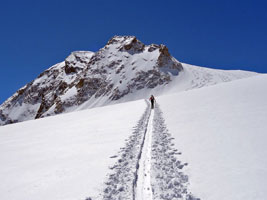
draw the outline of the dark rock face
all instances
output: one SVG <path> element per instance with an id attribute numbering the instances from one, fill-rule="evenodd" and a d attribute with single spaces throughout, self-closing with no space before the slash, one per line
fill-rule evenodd
<path id="1" fill-rule="evenodd" d="M 164 45 L 160 45 L 159 50 L 160 54 L 158 58 L 158 67 L 162 68 L 165 67 L 172 69 L 177 69 L 179 71 L 183 70 L 182 64 L 178 62 L 175 62 L 173 56 L 172 58 L 168 50 L 168 48 Z"/>
<path id="2" fill-rule="evenodd" d="M 151 44 L 148 49 L 149 52 L 153 52 L 154 50 L 159 49 L 160 46 L 156 44 Z"/>
<path id="3" fill-rule="evenodd" d="M 134 38 L 131 38 L 129 42 L 124 45 L 124 48 L 127 52 L 128 51 L 132 50 L 132 53 L 136 52 L 140 52 L 144 50 L 145 45 L 138 40 L 137 41 L 136 37 L 132 37 Z"/>
<path id="4" fill-rule="evenodd" d="M 0 111 L 0 120 L 2 121 L 6 121 L 7 119 L 5 115 L 4 116 L 1 110 Z"/>
<path id="5" fill-rule="evenodd" d="M 88 101 L 92 102 L 96 102 L 100 99 L 102 99 L 103 104 L 120 99 L 131 93 L 145 89 L 151 89 L 160 86 L 167 85 L 171 80 L 171 75 L 176 75 L 183 69 L 181 64 L 171 56 L 166 46 L 153 44 L 146 46 L 134 36 L 115 36 L 109 40 L 107 44 L 103 48 L 96 52 L 79 51 L 71 53 L 71 55 L 66 58 L 64 62 L 54 65 L 42 73 L 33 81 L 18 91 L 10 98 L 0 106 L 0 125 L 44 117 L 70 111 Z M 12 113 L 19 108 L 20 113 Z M 96 106 L 101 106 L 102 104 L 96 104 Z"/>
<path id="6" fill-rule="evenodd" d="M 159 50 L 159 51 L 161 54 L 162 55 L 167 56 L 165 57 L 170 57 L 170 54 L 167 47 L 164 45 L 160 45 Z"/>
<path id="7" fill-rule="evenodd" d="M 76 69 L 73 67 L 71 67 L 67 65 L 65 65 L 64 70 L 65 68 L 65 73 L 68 74 L 72 73 L 76 73 Z"/>

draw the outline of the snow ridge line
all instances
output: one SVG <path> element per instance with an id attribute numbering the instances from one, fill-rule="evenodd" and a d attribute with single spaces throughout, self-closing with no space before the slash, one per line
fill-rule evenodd
<path id="1" fill-rule="evenodd" d="M 183 163 L 177 159 L 177 155 L 181 155 L 181 152 L 174 148 L 173 138 L 166 127 L 162 112 L 160 109 L 158 104 L 156 104 L 154 117 L 153 124 L 152 144 L 152 148 L 151 155 L 152 153 L 151 164 L 151 182 L 154 200 L 170 200 L 174 199 L 191 200 L 201 200 L 195 197 L 188 191 L 189 179 L 182 169 L 189 164 L 187 163 Z"/>
<path id="2" fill-rule="evenodd" d="M 141 156 L 141 153 L 144 141 L 144 136 L 147 130 L 147 126 L 150 114 L 150 105 L 146 100 L 147 107 L 145 111 L 135 127 L 133 132 L 129 138 L 126 141 L 125 147 L 121 148 L 117 155 L 111 156 L 111 158 L 119 158 L 112 167 L 109 167 L 111 171 L 107 176 L 107 180 L 105 181 L 103 190 L 97 199 L 110 200 L 115 200 L 119 199 L 128 200 L 133 200 L 134 196 L 134 186 L 136 185 L 137 177 L 137 170 L 139 167 L 138 162 Z M 89 196 L 86 200 L 93 200 Z"/>

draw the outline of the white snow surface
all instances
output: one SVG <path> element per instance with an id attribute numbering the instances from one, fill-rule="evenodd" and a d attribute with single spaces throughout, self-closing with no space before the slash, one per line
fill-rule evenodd
<path id="1" fill-rule="evenodd" d="M 88 196 L 95 196 L 99 194 L 106 175 L 108 172 L 108 167 L 115 161 L 109 157 L 117 153 L 124 144 L 124 140 L 128 137 L 146 107 L 145 101 L 137 101 L 135 102 L 93 109 L 55 116 L 37 120 L 31 120 L 26 122 L 0 127 L 0 189 L 0 200 L 23 200 L 27 199 L 44 200 L 50 199 L 61 200 L 83 200 Z"/>
<path id="2" fill-rule="evenodd" d="M 181 160 L 189 163 L 186 173 L 189 175 L 190 185 L 190 191 L 196 196 L 202 199 L 209 200 L 219 199 L 222 200 L 259 200 L 266 199 L 267 169 L 267 75 L 260 75 L 254 77 L 221 84 L 214 86 L 183 92 L 173 95 L 163 96 L 157 99 L 157 101 L 161 107 L 168 129 L 175 139 L 175 144 L 178 150 L 182 152 Z"/>
<path id="3" fill-rule="evenodd" d="M 224 79 L 223 74 L 228 72 L 219 72 L 215 70 L 203 69 L 213 74 L 211 79 L 207 76 L 196 75 L 202 69 L 196 69 L 195 75 L 200 79 L 192 79 L 186 75 L 183 82 L 183 88 L 189 86 L 188 90 L 155 97 L 162 111 L 165 121 L 170 133 L 174 138 L 175 147 L 183 154 L 176 157 L 183 162 L 189 163 L 183 169 L 185 174 L 189 176 L 189 189 L 194 196 L 206 200 L 218 199 L 223 200 L 259 200 L 266 199 L 267 171 L 267 75 L 260 75 L 224 83 L 213 85 L 217 75 Z M 125 147 L 125 139 L 129 138 L 137 122 L 141 117 L 146 107 L 143 100 L 84 110 L 0 127 L 0 200 L 22 200 L 26 199 L 45 200 L 50 199 L 83 200 L 87 197 L 97 197 L 103 188 L 103 184 L 110 171 L 109 166 L 113 166 L 116 160 L 110 157 L 117 154 L 121 147 Z M 187 70 L 194 71 L 194 67 L 188 66 Z M 196 85 L 195 90 L 190 90 L 192 85 Z M 246 72 L 241 72 L 242 76 L 246 77 Z M 229 72 L 234 79 L 234 73 Z M 192 72 L 189 76 L 194 76 Z"/>

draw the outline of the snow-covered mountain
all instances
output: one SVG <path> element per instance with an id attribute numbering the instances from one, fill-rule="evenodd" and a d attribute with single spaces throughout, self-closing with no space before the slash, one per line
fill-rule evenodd
<path id="1" fill-rule="evenodd" d="M 38 200 L 55 199 L 108 200 L 112 199 L 137 200 L 141 199 L 152 200 L 174 199 L 189 200 L 244 200 L 266 199 L 267 177 L 267 138 L 266 134 L 267 122 L 267 75 L 250 72 L 217 70 L 181 63 L 172 57 L 164 45 L 144 45 L 133 36 L 114 36 L 105 47 L 94 53 L 85 51 L 74 52 L 63 62 L 52 66 L 33 81 L 22 88 L 0 106 L 0 125 L 21 121 L 25 122 L 0 127 L 0 188 L 1 200 L 10 200 L 33 199 Z M 144 101 L 152 92 L 156 97 L 156 108 L 151 110 L 148 101 Z M 30 119 L 39 118 L 65 112 L 69 113 L 36 120 L 24 121 Z"/>
<path id="2" fill-rule="evenodd" d="M 134 100 L 146 98 L 150 94 L 160 95 L 168 93 L 182 91 L 234 80 L 254 75 L 256 73 L 241 71 L 234 71 L 214 70 L 181 63 L 171 56 L 166 46 L 153 44 L 149 45 L 145 45 L 133 36 L 115 36 L 110 39 L 106 45 L 97 52 L 79 51 L 71 53 L 64 61 L 53 66 L 42 73 L 34 80 L 23 87 L 7 100 L 0 107 L 0 125 L 10 124 L 27 120 L 40 118 L 61 113 Z"/>
<path id="3" fill-rule="evenodd" d="M 164 95 L 157 97 L 157 107 L 151 112 L 144 100 L 140 100 L 79 111 L 0 127 L 0 188 L 1 200 L 23 200 L 27 199 L 42 200 L 53 199 L 82 200 L 145 199 L 162 200 L 170 199 L 193 200 L 197 198 L 204 200 L 266 200 L 267 171 L 267 137 L 266 133 L 267 125 L 267 75 L 257 75 L 257 76 L 173 94 Z"/>

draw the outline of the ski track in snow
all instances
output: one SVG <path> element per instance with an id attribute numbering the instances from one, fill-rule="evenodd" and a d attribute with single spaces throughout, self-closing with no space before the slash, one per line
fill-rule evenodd
<path id="1" fill-rule="evenodd" d="M 144 143 L 143 147 L 141 151 L 142 152 L 141 157 L 139 161 L 139 166 L 137 178 L 137 182 L 135 192 L 135 200 L 153 200 L 152 188 L 151 183 L 151 173 L 150 175 L 151 167 L 151 154 L 152 134 L 153 122 L 154 114 L 154 110 L 152 110 L 150 115 L 149 120 L 147 127 L 147 130 L 144 136 Z"/>
<path id="2" fill-rule="evenodd" d="M 135 195 L 134 190 L 137 180 L 137 172 L 139 160 L 141 156 L 141 150 L 143 145 L 145 133 L 146 133 L 148 121 L 150 113 L 150 109 L 147 101 L 147 107 L 144 113 L 141 118 L 136 125 L 132 134 L 126 141 L 125 147 L 121 148 L 118 154 L 110 157 L 113 158 L 119 158 L 112 167 L 110 167 L 111 172 L 109 173 L 106 181 L 105 181 L 103 190 L 100 195 L 100 196 L 95 199 L 112 200 L 120 200 L 118 199 L 127 200 L 133 200 Z M 91 198 L 86 198 L 89 200 Z"/>
<path id="3" fill-rule="evenodd" d="M 118 155 L 111 156 L 111 158 L 118 158 L 115 164 L 110 168 L 111 172 L 108 174 L 107 179 L 104 184 L 103 190 L 99 196 L 94 198 L 87 197 L 86 200 L 100 199 L 107 200 L 175 200 L 181 199 L 186 200 L 200 200 L 199 198 L 195 198 L 187 189 L 189 183 L 188 176 L 184 174 L 182 170 L 187 164 L 177 160 L 176 156 L 181 154 L 177 149 L 173 148 L 174 144 L 172 142 L 173 139 L 167 129 L 160 109 L 158 105 L 151 111 L 149 101 L 146 101 L 147 107 L 143 115 L 134 128 L 133 134 L 126 141 L 126 145 L 119 151 Z"/>

